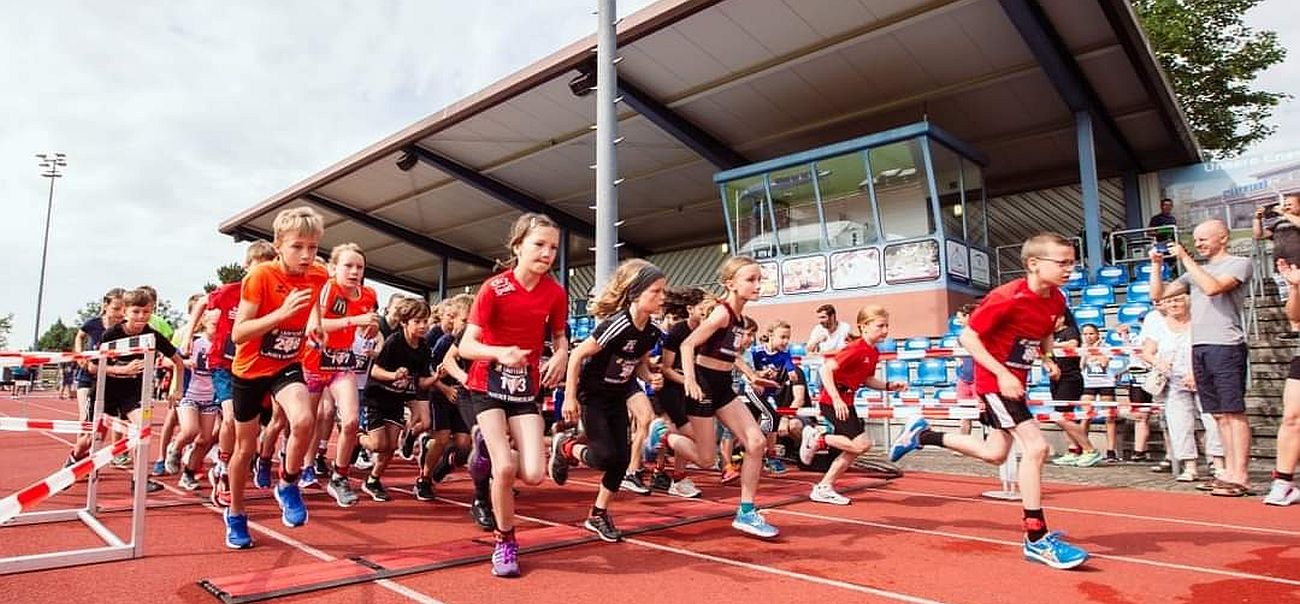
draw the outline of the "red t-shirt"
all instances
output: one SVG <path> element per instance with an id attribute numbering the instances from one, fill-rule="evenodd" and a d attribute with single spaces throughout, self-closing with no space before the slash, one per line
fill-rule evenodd
<path id="1" fill-rule="evenodd" d="M 329 371 L 353 371 L 355 364 L 352 348 L 355 338 L 356 326 L 349 326 L 342 329 L 326 333 L 325 340 L 320 346 L 308 346 L 304 356 L 303 367 L 314 372 Z M 377 293 L 368 286 L 361 286 L 358 298 L 354 300 L 347 297 L 344 289 L 331 280 L 321 289 L 320 302 L 323 319 L 336 319 L 362 315 L 373 312 L 377 306 Z"/>
<path id="2" fill-rule="evenodd" d="M 853 395 L 859 387 L 863 386 L 867 380 L 875 375 L 879 356 L 878 350 L 863 339 L 857 339 L 836 353 L 833 357 L 838 366 L 834 372 L 835 382 L 834 386 L 838 388 L 845 402 L 851 405 L 853 401 Z M 824 384 L 819 397 L 819 404 L 830 406 L 834 404 L 829 394 L 830 384 Z"/>
<path id="3" fill-rule="evenodd" d="M 969 318 L 968 326 L 979 334 L 981 342 L 992 356 L 1010 370 L 1024 384 L 1032 364 L 1041 357 L 1041 342 L 1054 332 L 1056 319 L 1065 313 L 1066 301 L 1060 290 L 1052 287 L 1047 297 L 1039 296 L 1029 289 L 1025 278 L 1020 278 L 992 290 Z M 996 376 L 977 362 L 975 368 L 975 387 L 978 394 L 995 393 L 999 391 Z"/>
<path id="4" fill-rule="evenodd" d="M 298 312 L 260 336 L 236 345 L 236 354 L 231 368 L 235 376 L 246 379 L 271 376 L 285 367 L 302 360 L 306 339 L 306 328 L 313 304 L 307 304 Z M 280 307 L 291 292 L 297 289 L 309 289 L 311 303 L 317 302 L 322 286 L 330 279 L 326 269 L 316 262 L 302 275 L 290 275 L 279 261 L 258 264 L 250 269 L 241 286 L 241 299 L 258 304 L 258 310 L 254 319 L 270 314 Z"/>
<path id="5" fill-rule="evenodd" d="M 217 352 L 209 355 L 208 362 L 209 369 L 229 369 L 235 354 L 235 346 L 231 337 L 232 330 L 240 298 L 241 282 L 235 282 L 222 285 L 210 292 L 207 298 L 207 309 L 215 309 L 219 313 L 211 339 L 212 344 Z"/>
<path id="6" fill-rule="evenodd" d="M 539 365 L 546 337 L 551 334 L 565 333 L 568 301 L 566 291 L 549 275 L 543 276 L 532 290 L 527 290 L 517 281 L 511 269 L 488 279 L 480 289 L 470 312 L 468 323 L 478 326 L 481 331 L 480 342 L 494 346 L 514 346 L 530 351 L 525 368 L 513 370 L 485 360 L 474 361 L 469 371 L 467 388 L 509 402 L 521 403 L 533 401 L 539 389 Z"/>

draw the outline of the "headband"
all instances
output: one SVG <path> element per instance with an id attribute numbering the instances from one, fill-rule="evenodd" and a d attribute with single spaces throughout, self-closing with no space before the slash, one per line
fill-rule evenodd
<path id="1" fill-rule="evenodd" d="M 628 286 L 626 290 L 626 298 L 629 302 L 634 300 L 654 283 L 659 280 L 666 278 L 665 273 L 660 269 L 652 264 L 647 264 L 641 268 L 637 275 Z"/>

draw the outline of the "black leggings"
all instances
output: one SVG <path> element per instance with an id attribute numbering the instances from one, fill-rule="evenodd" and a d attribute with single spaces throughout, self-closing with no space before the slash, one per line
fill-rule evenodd
<path id="1" fill-rule="evenodd" d="M 619 489 L 626 469 L 630 462 L 629 421 L 625 394 L 590 394 L 582 397 L 582 421 L 587 440 L 587 447 L 581 460 L 586 466 L 604 471 L 601 483 L 606 489 L 616 493 Z"/>

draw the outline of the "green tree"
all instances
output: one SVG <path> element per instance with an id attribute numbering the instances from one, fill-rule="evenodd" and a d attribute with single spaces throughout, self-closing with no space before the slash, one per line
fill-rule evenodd
<path id="1" fill-rule="evenodd" d="M 1277 105 L 1291 94 L 1252 89 L 1252 84 L 1260 72 L 1284 60 L 1286 53 L 1274 31 L 1256 30 L 1243 24 L 1243 15 L 1263 0 L 1130 0 L 1159 61 L 1170 78 L 1175 93 L 1199 142 L 1211 158 L 1233 157 L 1273 133 L 1276 127 L 1269 122 Z"/>
<path id="2" fill-rule="evenodd" d="M 12 331 L 14 314 L 10 313 L 0 317 L 0 349 L 4 349 L 8 348 L 8 338 Z"/>
<path id="3" fill-rule="evenodd" d="M 235 263 L 225 265 L 221 266 L 216 269 L 217 276 L 222 284 L 227 284 L 236 282 L 242 280 L 246 274 L 246 270 L 241 264 Z"/>
<path id="4" fill-rule="evenodd" d="M 72 349 L 77 328 L 67 326 L 60 317 L 38 340 L 37 345 L 37 350 L 50 351 L 69 351 Z"/>

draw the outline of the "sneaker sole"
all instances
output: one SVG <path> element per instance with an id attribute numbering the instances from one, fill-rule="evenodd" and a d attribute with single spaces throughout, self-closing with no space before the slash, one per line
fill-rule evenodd
<path id="1" fill-rule="evenodd" d="M 283 525 L 289 528 L 295 528 L 307 525 L 308 517 L 304 504 L 304 518 L 300 523 L 296 524 L 292 523 L 284 514 L 284 504 L 280 497 L 278 490 L 273 490 L 273 496 L 277 503 L 282 508 L 281 521 Z"/>
<path id="2" fill-rule="evenodd" d="M 598 530 L 588 521 L 584 521 L 584 528 L 596 534 L 601 541 L 608 543 L 616 543 L 622 540 L 621 534 L 618 538 L 610 538 Z"/>
<path id="3" fill-rule="evenodd" d="M 1036 554 L 1029 552 L 1024 552 L 1025 559 L 1029 561 L 1042 564 L 1054 569 L 1061 570 L 1067 570 L 1075 568 L 1085 563 L 1088 559 L 1087 555 L 1076 561 L 1065 563 L 1050 561 Z"/>
<path id="4" fill-rule="evenodd" d="M 228 549 L 237 550 L 248 549 L 252 548 L 253 544 L 251 541 L 249 543 L 241 545 L 233 543 L 226 539 L 225 544 Z"/>
<path id="5" fill-rule="evenodd" d="M 732 526 L 735 529 L 749 535 L 765 539 L 769 539 L 774 538 L 779 535 L 779 531 L 775 531 L 770 534 L 765 533 L 754 528 L 746 524 L 738 523 L 733 521 Z"/>
<path id="6" fill-rule="evenodd" d="M 814 502 L 833 505 L 844 506 L 851 505 L 852 501 L 848 499 L 838 500 L 823 498 L 819 498 L 814 496 L 810 496 L 810 500 Z"/>
<path id="7" fill-rule="evenodd" d="M 494 568 L 491 574 L 495 577 L 502 578 L 517 578 L 520 576 L 520 572 L 517 570 L 498 573 Z"/>
<path id="8" fill-rule="evenodd" d="M 327 488 L 328 494 L 335 500 L 338 507 L 343 508 L 347 508 L 351 507 L 357 503 L 355 499 L 349 502 L 345 502 L 341 497 L 331 490 Z"/>

